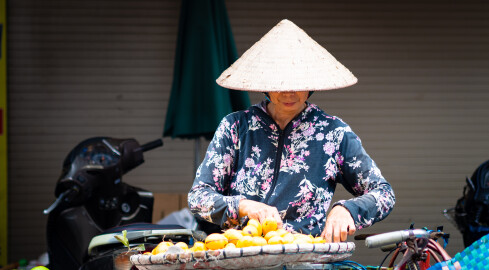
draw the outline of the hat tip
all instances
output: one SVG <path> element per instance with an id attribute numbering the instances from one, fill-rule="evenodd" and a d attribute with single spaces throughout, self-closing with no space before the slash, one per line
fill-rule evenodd
<path id="1" fill-rule="evenodd" d="M 278 23 L 281 24 L 295 24 L 293 22 L 288 19 L 283 19 Z"/>

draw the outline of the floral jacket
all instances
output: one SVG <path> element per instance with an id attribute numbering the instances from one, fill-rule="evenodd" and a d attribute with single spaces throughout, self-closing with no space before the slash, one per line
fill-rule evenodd
<path id="1" fill-rule="evenodd" d="M 234 227 L 240 224 L 238 206 L 241 199 L 245 198 L 265 203 L 276 207 L 283 218 L 284 226 L 288 231 L 296 231 L 308 234 L 319 235 L 324 228 L 327 212 L 337 183 L 341 183 L 356 198 L 336 202 L 349 210 L 353 218 L 357 229 L 369 226 L 385 218 L 391 211 L 395 203 L 395 196 L 389 183 L 384 179 L 375 163 L 364 150 L 360 140 L 347 124 L 337 117 L 328 115 L 315 105 L 308 103 L 306 108 L 282 130 L 266 112 L 266 101 L 244 110 L 230 114 L 222 120 L 208 148 L 205 158 L 199 168 L 188 198 L 189 206 L 193 214 L 224 228 Z"/>

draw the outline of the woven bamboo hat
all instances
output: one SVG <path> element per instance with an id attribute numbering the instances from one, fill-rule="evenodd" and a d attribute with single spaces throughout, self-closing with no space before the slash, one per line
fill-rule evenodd
<path id="1" fill-rule="evenodd" d="M 316 91 L 336 89 L 353 85 L 357 82 L 357 78 L 344 66 L 339 62 L 323 47 L 315 41 L 296 25 L 290 21 L 285 19 L 280 22 L 250 48 L 226 70 L 219 77 L 216 81 L 221 87 L 237 90 L 265 92 L 282 91 Z"/>

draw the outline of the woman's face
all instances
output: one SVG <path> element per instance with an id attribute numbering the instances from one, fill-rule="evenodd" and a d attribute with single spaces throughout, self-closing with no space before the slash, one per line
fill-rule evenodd
<path id="1" fill-rule="evenodd" d="M 304 105 L 309 95 L 309 91 L 298 91 L 296 92 L 269 92 L 270 101 L 274 106 L 275 111 L 279 113 L 292 114 L 296 114 L 300 112 L 304 109 Z"/>

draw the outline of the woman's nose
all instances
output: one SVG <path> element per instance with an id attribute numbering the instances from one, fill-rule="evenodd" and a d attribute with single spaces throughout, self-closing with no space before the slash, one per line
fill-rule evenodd
<path id="1" fill-rule="evenodd" d="M 295 92 L 289 91 L 282 91 L 284 92 L 280 92 L 280 94 L 288 96 L 292 96 L 296 94 Z"/>

